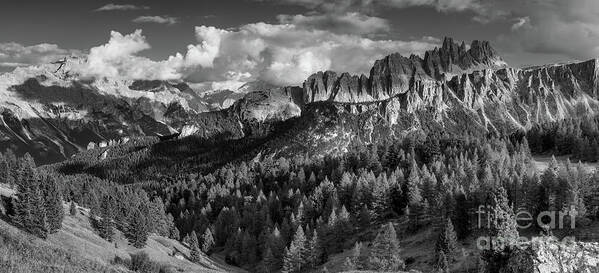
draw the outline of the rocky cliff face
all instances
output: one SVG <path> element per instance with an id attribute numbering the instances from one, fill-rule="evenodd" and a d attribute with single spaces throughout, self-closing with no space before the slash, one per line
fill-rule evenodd
<path id="1" fill-rule="evenodd" d="M 447 79 L 454 75 L 488 68 L 495 69 L 507 67 L 506 63 L 502 60 L 488 42 L 475 41 L 471 44 L 470 49 L 466 49 L 465 43 L 457 44 L 451 38 L 446 38 L 441 47 L 425 53 L 424 58 L 414 55 L 406 57 L 396 53 L 375 62 L 368 77 L 364 75 L 352 76 L 346 73 L 340 74 L 330 71 L 317 73 L 309 77 L 304 84 L 305 102 L 328 101 L 355 103 L 388 99 L 394 96 L 405 93 L 416 83 L 422 83 L 430 81 L 439 81 Z"/>
<path id="2" fill-rule="evenodd" d="M 590 273 L 599 272 L 599 243 L 561 242 L 545 238 L 541 239 L 533 240 L 530 244 L 512 252 L 507 262 L 501 270 L 502 273 Z"/>
<path id="3" fill-rule="evenodd" d="M 581 114 L 592 114 L 599 110 L 599 104 L 597 100 L 599 61 L 595 60 L 565 65 L 552 65 L 522 69 L 509 68 L 488 42 L 474 41 L 468 50 L 463 42 L 460 46 L 451 39 L 445 39 L 442 47 L 425 53 L 424 59 L 417 56 L 404 57 L 398 54 L 393 54 L 375 62 L 369 76 L 352 76 L 346 73 L 338 74 L 330 71 L 317 73 L 309 77 L 303 85 L 305 103 L 324 101 L 352 104 L 378 103 L 381 111 L 391 125 L 398 123 L 397 118 L 400 112 L 414 113 L 426 109 L 433 109 L 438 119 L 444 124 L 455 123 L 450 116 L 458 112 L 466 113 L 472 121 L 488 131 L 523 130 L 530 127 L 533 123 L 553 121 Z"/>

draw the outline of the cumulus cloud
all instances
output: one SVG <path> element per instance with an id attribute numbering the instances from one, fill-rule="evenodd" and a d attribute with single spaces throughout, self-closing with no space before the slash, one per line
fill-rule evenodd
<path id="1" fill-rule="evenodd" d="M 80 55 L 80 52 L 76 50 L 69 50 L 60 48 L 58 45 L 54 44 L 45 43 L 29 46 L 25 46 L 18 43 L 10 42 L 12 43 L 0 43 L 0 69 L 5 71 L 15 67 L 32 65 L 52 62 L 62 58 L 68 55 Z"/>
<path id="2" fill-rule="evenodd" d="M 117 11 L 136 10 L 144 10 L 151 9 L 147 6 L 138 6 L 130 4 L 118 4 L 110 3 L 96 9 L 95 11 Z"/>
<path id="3" fill-rule="evenodd" d="M 141 30 L 126 35 L 113 31 L 107 43 L 91 49 L 86 62 L 77 68 L 78 72 L 84 76 L 98 78 L 104 77 L 130 79 L 187 80 L 196 83 L 210 83 L 203 86 L 221 87 L 226 86 L 239 86 L 245 82 L 260 79 L 276 85 L 292 85 L 301 84 L 310 74 L 323 70 L 355 73 L 367 73 L 375 60 L 395 52 L 404 54 L 421 53 L 437 45 L 439 40 L 427 37 L 415 41 L 375 40 L 352 34 L 339 34 L 324 30 L 307 28 L 301 25 L 256 23 L 242 26 L 235 30 L 227 30 L 209 26 L 200 26 L 194 29 L 198 44 L 188 45 L 186 54 L 177 53 L 162 61 L 155 61 L 138 54 L 150 48 Z"/>
<path id="4" fill-rule="evenodd" d="M 218 50 L 214 47 L 202 46 L 203 52 L 213 57 L 211 69 L 206 69 L 206 65 L 188 76 L 192 80 L 200 82 L 205 81 L 246 81 L 260 79 L 276 85 L 283 85 L 300 84 L 312 73 L 323 70 L 333 70 L 341 72 L 360 73 L 367 73 L 375 60 L 394 52 L 399 52 L 404 54 L 421 53 L 437 44 L 428 40 L 409 41 L 375 40 L 352 34 L 339 34 L 324 30 L 304 28 L 300 25 L 256 23 L 245 25 L 234 31 L 212 29 L 212 35 L 202 35 L 207 27 L 200 27 L 195 30 L 204 40 L 204 44 L 219 44 Z"/>
<path id="5" fill-rule="evenodd" d="M 301 27 L 312 29 L 317 29 L 328 30 L 337 33 L 367 34 L 385 32 L 390 30 L 390 26 L 387 20 L 382 18 L 369 16 L 355 12 L 349 12 L 342 14 L 333 14 L 329 13 L 325 14 L 297 15 L 280 15 L 277 17 L 280 23 L 285 24 L 292 24 Z"/>
<path id="6" fill-rule="evenodd" d="M 83 76 L 96 77 L 105 77 L 135 79 L 160 79 L 165 80 L 176 79 L 180 79 L 182 75 L 179 69 L 184 65 L 185 57 L 178 53 L 162 61 L 154 61 L 146 57 L 136 56 L 139 52 L 151 48 L 140 30 L 136 30 L 135 32 L 127 35 L 123 35 L 118 32 L 112 31 L 110 40 L 106 44 L 92 48 L 87 57 L 87 61 L 77 68 Z"/>
<path id="7" fill-rule="evenodd" d="M 175 17 L 168 16 L 164 15 L 166 16 L 140 16 L 132 20 L 132 22 L 137 23 L 153 23 L 162 24 L 173 25 L 177 23 L 178 23 L 179 19 Z"/>

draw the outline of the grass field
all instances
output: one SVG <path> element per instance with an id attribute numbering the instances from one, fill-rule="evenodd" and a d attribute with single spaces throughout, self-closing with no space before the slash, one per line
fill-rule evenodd
<path id="1" fill-rule="evenodd" d="M 548 168 L 548 166 L 552 159 L 552 155 L 536 155 L 534 156 L 533 157 L 533 162 L 532 162 L 535 168 L 539 173 L 542 172 Z M 595 170 L 599 165 L 599 163 L 595 162 L 593 163 L 583 163 L 583 165 L 587 171 L 591 172 Z M 557 156 L 555 157 L 559 164 L 562 166 L 570 156 L 566 155 L 564 156 Z M 576 164 L 579 162 L 576 160 L 571 159 L 571 163 Z"/>
<path id="2" fill-rule="evenodd" d="M 46 241 L 21 231 L 0 219 L 0 272 L 22 273 L 29 272 L 42 272 L 46 273 L 57 272 L 63 273 L 96 272 L 129 272 L 125 267 L 111 263 L 117 256 L 123 259 L 129 259 L 131 253 L 142 251 L 146 252 L 151 260 L 171 268 L 173 272 L 242 272 L 243 270 L 217 262 L 206 256 L 202 256 L 198 264 L 193 263 L 188 260 L 189 250 L 177 241 L 158 236 L 150 236 L 145 247 L 141 249 L 137 249 L 129 245 L 121 232 L 116 232 L 114 242 L 109 242 L 99 237 L 92 228 L 87 217 L 87 211 L 79 208 L 78 214 L 74 216 L 67 215 L 64 220 L 62 229 L 58 232 L 49 236 Z"/>

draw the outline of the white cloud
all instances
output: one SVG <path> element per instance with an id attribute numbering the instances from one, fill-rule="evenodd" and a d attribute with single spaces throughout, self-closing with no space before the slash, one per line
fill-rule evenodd
<path id="1" fill-rule="evenodd" d="M 184 62 L 184 57 L 178 53 L 174 56 L 162 61 L 154 61 L 144 57 L 135 55 L 142 51 L 151 48 L 140 30 L 136 30 L 135 32 L 127 35 L 123 35 L 118 32 L 112 31 L 109 43 L 90 49 L 87 61 L 78 68 L 79 72 L 84 76 L 93 77 L 105 77 L 135 79 L 160 79 L 164 80 L 179 79 L 182 77 L 180 70 Z"/>
<path id="2" fill-rule="evenodd" d="M 285 24 L 292 24 L 298 27 L 302 27 L 310 29 L 315 29 L 328 30 L 335 33 L 371 34 L 389 31 L 390 27 L 386 19 L 368 16 L 357 12 L 350 12 L 342 14 L 333 14 L 329 13 L 325 14 L 297 15 L 280 15 L 277 17 L 280 23 Z"/>
<path id="3" fill-rule="evenodd" d="M 213 67 L 214 58 L 215 59 L 219 53 L 219 49 L 221 45 L 221 41 L 223 36 L 227 35 L 229 32 L 225 30 L 218 29 L 214 27 L 199 26 L 195 28 L 196 36 L 197 40 L 202 42 L 196 46 L 188 46 L 188 55 L 187 65 L 190 66 L 198 65 L 204 67 Z"/>
<path id="4" fill-rule="evenodd" d="M 117 4 L 112 3 L 105 5 L 95 10 L 96 11 L 117 11 L 136 10 L 144 10 L 151 9 L 147 6 L 138 6 L 130 4 Z"/>
<path id="5" fill-rule="evenodd" d="M 403 54 L 422 53 L 427 49 L 434 47 L 435 43 L 427 40 L 411 41 L 376 40 L 350 34 L 337 34 L 329 31 L 317 29 L 309 29 L 302 26 L 290 24 L 277 24 L 258 23 L 245 25 L 235 31 L 217 30 L 213 28 L 210 36 L 200 34 L 205 32 L 206 26 L 195 29 L 204 40 L 205 44 L 219 44 L 218 50 L 214 47 L 202 47 L 204 53 L 214 57 L 211 68 L 207 69 L 209 63 L 205 63 L 201 69 L 189 74 L 189 78 L 197 82 L 208 81 L 247 80 L 261 79 L 273 84 L 282 85 L 301 84 L 310 74 L 323 70 L 333 70 L 341 72 L 360 73 L 367 73 L 375 60 L 393 52 L 399 52 Z"/>
<path id="6" fill-rule="evenodd" d="M 212 87 L 237 86 L 249 81 L 260 79 L 276 85 L 292 85 L 301 84 L 310 74 L 323 70 L 356 73 L 368 73 L 374 61 L 390 53 L 399 52 L 403 54 L 422 53 L 438 44 L 438 40 L 428 37 L 415 41 L 375 40 L 352 34 L 339 34 L 328 31 L 308 28 L 291 24 L 278 24 L 256 23 L 241 26 L 238 30 L 226 30 L 208 26 L 201 26 L 194 28 L 198 44 L 188 46 L 185 54 L 177 53 L 165 60 L 154 61 L 138 54 L 150 48 L 140 29 L 127 35 L 112 31 L 108 43 L 92 48 L 89 52 L 87 62 L 77 68 L 78 72 L 84 76 L 98 78 L 105 77 L 129 79 L 148 79 L 177 80 L 184 79 L 197 83 L 210 83 Z"/>
<path id="7" fill-rule="evenodd" d="M 0 67 L 11 68 L 30 65 L 49 63 L 57 60 L 69 55 L 78 55 L 81 53 L 76 50 L 69 50 L 60 48 L 58 45 L 54 44 L 44 43 L 30 46 L 26 46 L 12 42 L 10 43 L 0 43 Z"/>
<path id="8" fill-rule="evenodd" d="M 524 17 L 517 18 L 516 17 L 515 22 L 511 27 L 511 29 L 512 31 L 516 31 L 523 27 L 527 26 L 530 22 L 530 17 L 526 16 Z"/>
<path id="9" fill-rule="evenodd" d="M 139 23 L 153 23 L 162 24 L 173 25 L 177 23 L 178 23 L 179 19 L 175 17 L 167 16 L 140 16 L 132 20 L 132 22 Z"/>

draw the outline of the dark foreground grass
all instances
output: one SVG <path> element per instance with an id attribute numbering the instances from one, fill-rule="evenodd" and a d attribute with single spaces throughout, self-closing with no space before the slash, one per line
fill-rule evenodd
<path id="1" fill-rule="evenodd" d="M 36 238 L 17 229 L 0 220 L 0 272 L 7 273 L 59 273 L 79 273 L 83 272 L 98 273 L 107 273 L 128 272 L 128 270 L 109 266 L 93 261 L 82 258 L 73 253 L 69 253 L 63 250 L 49 245 L 43 240 Z"/>

